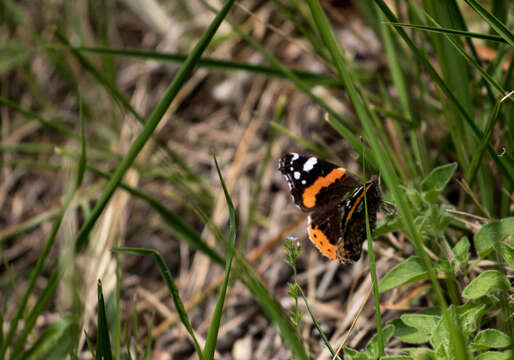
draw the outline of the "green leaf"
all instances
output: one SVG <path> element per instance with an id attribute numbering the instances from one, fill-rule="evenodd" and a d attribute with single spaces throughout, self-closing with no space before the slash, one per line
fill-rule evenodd
<path id="1" fill-rule="evenodd" d="M 417 330 L 417 338 L 421 340 L 420 342 L 428 342 L 433 331 L 440 319 L 440 316 L 437 316 L 425 314 L 406 314 L 401 316 L 401 320 L 406 325 L 413 328 Z"/>
<path id="2" fill-rule="evenodd" d="M 469 299 L 474 299 L 482 296 L 487 294 L 492 291 L 497 290 L 507 290 L 509 287 L 509 282 L 505 276 L 500 272 L 496 270 L 487 270 L 471 281 L 462 292 L 462 296 Z"/>
<path id="3" fill-rule="evenodd" d="M 380 292 L 384 292 L 388 290 L 402 286 L 409 283 L 427 279 L 428 275 L 421 259 L 416 256 L 412 256 L 396 266 L 387 273 L 380 282 L 379 286 Z"/>
<path id="4" fill-rule="evenodd" d="M 467 237 L 462 237 L 459 241 L 454 247 L 453 249 L 455 256 L 456 260 L 460 263 L 461 267 L 466 267 L 468 260 L 469 262 L 470 254 L 470 243 Z"/>
<path id="5" fill-rule="evenodd" d="M 480 256 L 484 256 L 487 252 L 493 248 L 496 243 L 502 241 L 509 235 L 514 234 L 514 217 L 510 217 L 495 221 L 485 225 L 476 233 L 474 241 L 476 250 Z"/>
<path id="6" fill-rule="evenodd" d="M 486 329 L 479 332 L 475 338 L 473 342 L 473 346 L 478 350 L 483 350 L 491 348 L 496 348 L 500 349 L 508 347 L 510 344 L 510 340 L 509 336 L 502 332 L 496 329 Z"/>
<path id="7" fill-rule="evenodd" d="M 394 326 L 395 330 L 394 336 L 398 338 L 402 341 L 411 344 L 418 344 L 422 343 L 427 342 L 426 335 L 422 332 L 415 328 L 407 325 L 399 318 L 397 318 L 387 323 Z"/>
<path id="8" fill-rule="evenodd" d="M 423 180 L 421 184 L 421 188 L 425 193 L 425 198 L 430 202 L 434 202 L 437 198 L 438 194 L 444 189 L 450 180 L 454 173 L 457 167 L 457 163 L 452 163 L 440 166 L 433 169 L 427 177 Z"/>
<path id="9" fill-rule="evenodd" d="M 510 266 L 514 266 L 514 248 L 512 245 L 503 242 L 499 244 L 499 251 L 505 260 Z"/>
<path id="10" fill-rule="evenodd" d="M 498 298 L 492 295 L 485 295 L 485 296 L 465 302 L 464 304 L 457 307 L 457 311 L 459 315 L 459 319 L 460 325 L 464 334 L 468 335 L 474 333 L 479 327 L 482 321 L 482 317 L 499 302 Z"/>
<path id="11" fill-rule="evenodd" d="M 430 349 L 426 348 L 404 348 L 403 351 L 412 356 L 413 359 L 418 360 L 438 360 L 434 351 Z"/>
<path id="12" fill-rule="evenodd" d="M 449 316 L 454 324 L 458 323 L 457 315 L 456 310 L 453 304 L 448 307 L 446 312 L 441 316 L 438 323 L 434 329 L 431 335 L 430 340 L 431 345 L 436 349 L 436 353 L 440 355 L 444 354 L 448 354 L 451 345 L 450 340 L 450 332 L 448 326 L 449 320 L 444 318 Z"/>
<path id="13" fill-rule="evenodd" d="M 511 360 L 513 355 L 511 351 L 507 351 L 501 352 L 493 351 L 489 351 L 481 354 L 474 359 L 477 360 Z"/>

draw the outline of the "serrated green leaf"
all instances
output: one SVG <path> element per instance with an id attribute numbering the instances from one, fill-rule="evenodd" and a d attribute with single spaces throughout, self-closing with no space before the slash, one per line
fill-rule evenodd
<path id="1" fill-rule="evenodd" d="M 462 267 L 465 267 L 470 257 L 470 243 L 467 237 L 462 237 L 459 241 L 454 247 L 453 249 L 455 256 L 456 260 L 459 262 Z"/>
<path id="2" fill-rule="evenodd" d="M 405 285 L 406 284 L 427 279 L 428 275 L 426 270 L 420 258 L 416 256 L 412 256 L 403 262 L 397 265 L 386 274 L 380 282 L 379 286 L 380 292 L 382 292 Z"/>
<path id="3" fill-rule="evenodd" d="M 462 292 L 462 296 L 466 298 L 471 299 L 477 298 L 487 294 L 492 291 L 497 290 L 507 290 L 509 287 L 509 282 L 504 275 L 500 272 L 496 270 L 487 270 L 471 281 Z"/>
<path id="4" fill-rule="evenodd" d="M 473 346 L 478 350 L 483 350 L 491 348 L 496 348 L 500 349 L 508 347 L 510 344 L 510 340 L 509 336 L 502 332 L 496 329 L 486 329 L 479 332 L 475 338 L 473 342 Z"/>
<path id="5" fill-rule="evenodd" d="M 506 237 L 514 232 L 514 217 L 510 217 L 495 221 L 485 225 L 476 233 L 474 241 L 476 250 L 480 256 L 486 255 L 488 251 L 492 249 L 497 242 L 503 241 Z"/>
<path id="6" fill-rule="evenodd" d="M 450 180 L 454 173 L 457 167 L 457 163 L 451 163 L 444 165 L 440 166 L 433 169 L 427 177 L 422 181 L 421 185 L 421 189 L 426 192 L 431 191 L 441 192 L 446 186 Z"/>
<path id="7" fill-rule="evenodd" d="M 514 266 L 514 246 L 511 245 L 503 242 L 499 244 L 499 251 L 505 260 L 510 266 Z"/>

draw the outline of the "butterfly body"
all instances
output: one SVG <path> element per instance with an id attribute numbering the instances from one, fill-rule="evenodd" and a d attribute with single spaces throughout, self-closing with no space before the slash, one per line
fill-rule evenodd
<path id="1" fill-rule="evenodd" d="M 364 199 L 364 191 L 366 195 L 369 221 L 372 232 L 376 222 L 376 214 L 381 202 L 381 195 L 377 176 L 373 176 L 365 185 L 360 179 L 343 168 L 315 157 L 308 157 L 293 153 L 283 155 L 279 162 L 279 170 L 285 177 L 289 185 L 294 202 L 303 212 L 309 212 L 307 231 L 310 239 L 323 255 L 343 263 L 350 263 L 356 261 L 360 258 L 363 242 L 366 237 Z"/>

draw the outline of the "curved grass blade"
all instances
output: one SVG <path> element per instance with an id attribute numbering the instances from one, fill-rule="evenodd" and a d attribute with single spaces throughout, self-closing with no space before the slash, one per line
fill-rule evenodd
<path id="1" fill-rule="evenodd" d="M 143 255 L 153 255 L 163 279 L 166 284 L 174 302 L 176 309 L 181 320 L 192 339 L 196 351 L 200 359 L 204 359 L 200 346 L 197 340 L 182 301 L 179 294 L 178 288 L 175 283 L 169 269 L 164 260 L 158 251 L 152 249 L 138 248 L 115 248 L 111 250 L 115 252 Z"/>
<path id="2" fill-rule="evenodd" d="M 229 212 L 230 226 L 230 233 L 226 251 L 227 254 L 225 268 L 225 276 L 220 289 L 220 293 L 218 298 L 211 322 L 204 349 L 204 357 L 209 360 L 214 358 L 214 353 L 222 315 L 224 302 L 229 280 L 235 248 L 236 234 L 236 219 L 234 207 L 223 178 L 222 174 L 215 156 L 213 156 L 216 167 L 225 196 Z"/>
<path id="3" fill-rule="evenodd" d="M 141 132 L 133 143 L 130 149 L 112 176 L 100 198 L 93 209 L 91 214 L 82 227 L 76 239 L 76 245 L 79 249 L 84 243 L 92 229 L 126 172 L 135 160 L 137 156 L 150 137 L 167 110 L 171 102 L 176 96 L 191 74 L 202 54 L 207 47 L 212 38 L 233 4 L 235 0 L 227 0 L 222 8 L 211 23 L 187 58 L 184 64 L 172 81 L 170 85 L 145 124 Z"/>

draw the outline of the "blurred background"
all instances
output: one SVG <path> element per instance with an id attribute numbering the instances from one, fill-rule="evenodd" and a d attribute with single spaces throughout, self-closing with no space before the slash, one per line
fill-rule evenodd
<path id="1" fill-rule="evenodd" d="M 153 256 L 112 252 L 116 247 L 157 249 L 167 264 L 200 346 L 204 346 L 224 276 L 229 230 L 229 212 L 213 158 L 215 154 L 236 211 L 236 253 L 227 294 L 214 359 L 279 359 L 300 358 L 284 331 L 292 329 L 311 359 L 332 358 L 302 300 L 298 306 L 287 283 L 296 279 L 329 342 L 337 349 L 360 312 L 345 346 L 362 350 L 377 330 L 373 297 L 363 306 L 372 288 L 366 242 L 360 262 L 343 266 L 322 256 L 306 238 L 305 215 L 292 204 L 287 184 L 277 170 L 277 161 L 283 152 L 296 152 L 326 159 L 360 175 L 365 160 L 367 175 L 384 173 L 358 111 L 307 1 L 237 1 L 173 99 L 166 96 L 166 90 L 224 2 L 216 1 L 99 0 L 95 1 L 0 1 L 0 114 L 1 118 L 0 179 L 0 278 L 4 343 L 0 355 L 12 358 L 91 358 L 99 333 L 97 280 L 101 280 L 112 345 L 120 358 L 146 354 L 152 359 L 197 359 L 194 347 Z M 374 1 L 327 0 L 319 2 L 346 57 L 345 68 L 373 116 L 372 131 L 392 161 L 402 193 L 416 216 L 431 220 L 418 225 L 430 257 L 435 262 L 463 236 L 471 237 L 487 220 L 512 215 L 511 164 L 500 167 L 494 153 L 512 161 L 512 104 L 491 121 L 494 105 L 512 86 L 512 43 L 488 38 L 480 40 L 403 27 L 420 54 L 409 48 Z M 383 1 L 401 21 L 433 25 L 429 13 L 444 27 L 497 36 L 480 13 L 461 1 Z M 374 248 L 378 278 L 415 252 L 399 220 L 387 180 L 382 189 L 393 210 L 379 212 Z M 420 310 L 435 304 L 429 283 L 420 281 L 380 295 L 383 324 L 407 311 Z M 108 187 L 107 183 L 153 116 L 159 121 L 84 237 L 79 235 Z M 456 177 L 464 181 L 444 183 L 429 202 L 419 185 L 436 166 L 457 162 Z M 435 69 L 488 142 L 482 144 L 461 110 L 441 87 L 422 59 Z M 512 3 L 492 0 L 483 5 L 506 24 L 512 24 Z M 303 248 L 292 269 L 286 262 L 289 252 L 284 246 L 288 237 L 296 238 Z M 451 228 L 446 208 L 470 215 Z M 387 345 L 388 355 L 399 355 L 405 343 L 394 337 Z M 305 312 L 299 326 L 285 324 L 294 309 Z M 471 61 L 481 65 L 494 81 L 485 80 Z M 155 110 L 166 100 L 164 111 L 156 115 Z"/>

